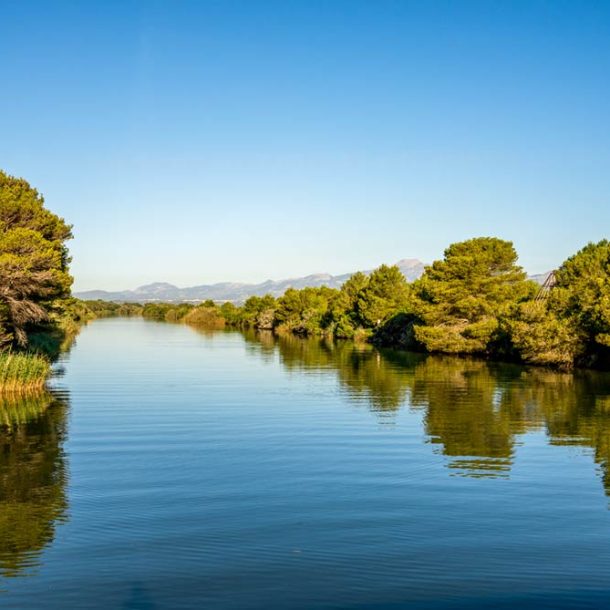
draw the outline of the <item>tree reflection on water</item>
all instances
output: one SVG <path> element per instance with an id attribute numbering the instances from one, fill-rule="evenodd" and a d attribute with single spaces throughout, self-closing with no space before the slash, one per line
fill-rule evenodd
<path id="1" fill-rule="evenodd" d="M 43 549 L 52 542 L 57 524 L 67 520 L 67 467 L 62 445 L 66 437 L 66 421 L 67 399 L 46 392 L 30 396 L 0 396 L 0 576 L 20 575 L 37 566 Z"/>
<path id="2" fill-rule="evenodd" d="M 520 435 L 536 431 L 545 432 L 550 445 L 574 445 L 592 449 L 595 460 L 601 467 L 606 492 L 610 496 L 610 375 L 591 371 L 581 371 L 571 374 L 465 358 L 434 356 L 388 350 L 378 350 L 368 345 L 264 334 L 248 333 L 246 337 L 248 348 L 268 360 L 277 354 L 282 365 L 289 370 L 315 370 L 335 375 L 343 390 L 350 396 L 366 400 L 373 412 L 386 418 L 406 407 L 421 412 L 427 441 L 438 446 L 443 455 L 448 457 L 447 465 L 454 474 L 475 477 L 504 477 L 509 476 Z"/>

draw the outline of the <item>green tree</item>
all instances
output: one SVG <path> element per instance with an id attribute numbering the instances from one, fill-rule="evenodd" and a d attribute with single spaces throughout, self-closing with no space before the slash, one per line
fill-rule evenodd
<path id="1" fill-rule="evenodd" d="M 555 311 L 550 308 L 547 300 L 525 301 L 518 308 L 514 317 L 508 321 L 508 325 L 511 342 L 524 362 L 540 365 L 557 367 L 563 369 L 571 368 L 574 364 L 576 359 L 583 351 L 583 338 L 577 327 L 567 319 L 559 317 Z"/>
<path id="2" fill-rule="evenodd" d="M 493 341 L 499 338 L 501 321 L 511 315 L 518 303 L 533 295 L 537 287 L 528 280 L 522 269 L 516 265 L 517 255 L 511 242 L 489 237 L 481 237 L 454 244 L 445 249 L 444 258 L 427 267 L 425 273 L 413 286 L 413 310 L 420 322 L 414 328 L 416 338 L 428 351 L 452 353 L 488 353 Z"/>
<path id="3" fill-rule="evenodd" d="M 403 310 L 408 306 L 410 293 L 409 285 L 405 277 L 397 266 L 382 265 L 371 273 L 366 283 L 358 292 L 356 298 L 356 310 L 359 321 L 365 328 L 373 328 L 380 325 L 392 316 Z"/>
<path id="4" fill-rule="evenodd" d="M 556 284 L 549 297 L 549 307 L 561 317 L 569 320 L 572 325 L 584 334 L 587 351 L 593 354 L 601 348 L 610 348 L 610 242 L 606 239 L 595 244 L 590 243 L 564 262 L 556 273 Z"/>
<path id="5" fill-rule="evenodd" d="M 69 257 L 65 242 L 72 237 L 71 228 L 65 221 L 45 208 L 43 197 L 24 180 L 12 177 L 0 170 L 0 346 L 13 342 L 22 346 L 27 343 L 27 330 L 36 324 L 47 321 L 54 301 L 69 296 L 72 279 L 68 271 Z"/>
<path id="6" fill-rule="evenodd" d="M 590 243 L 563 263 L 555 273 L 555 284 L 545 299 L 521 304 L 509 325 L 512 342 L 524 362 L 570 368 L 577 364 L 602 366 L 610 351 L 610 242 L 604 240 L 596 244 Z"/>
<path id="7" fill-rule="evenodd" d="M 342 285 L 339 291 L 335 291 L 333 298 L 329 301 L 328 320 L 328 326 L 332 328 L 332 333 L 335 337 L 345 339 L 353 338 L 356 330 L 361 324 L 357 309 L 358 299 L 361 293 L 368 284 L 369 280 L 368 276 L 361 272 L 356 272 Z"/>
<path id="8" fill-rule="evenodd" d="M 142 312 L 142 316 L 145 318 L 160 321 L 164 321 L 169 312 L 173 310 L 175 306 L 171 304 L 167 303 L 146 303 L 143 308 Z"/>
<path id="9" fill-rule="evenodd" d="M 238 324 L 239 320 L 239 308 L 235 306 L 232 302 L 228 301 L 220 305 L 220 313 L 225 320 L 228 325 L 232 326 Z"/>
<path id="10" fill-rule="evenodd" d="M 274 313 L 277 305 L 276 300 L 272 295 L 267 294 L 262 297 L 256 296 L 252 296 L 247 299 L 240 311 L 239 318 L 239 325 L 243 327 L 269 329 L 273 328 L 274 322 Z"/>
<path id="11" fill-rule="evenodd" d="M 165 315 L 165 321 L 172 322 L 179 322 L 183 320 L 195 307 L 195 306 L 189 303 L 179 303 L 181 304 L 172 305 L 170 310 L 167 311 Z M 216 307 L 212 304 L 211 308 L 213 309 Z"/>
<path id="12" fill-rule="evenodd" d="M 356 272 L 342 285 L 339 292 L 343 299 L 343 306 L 346 311 L 354 311 L 356 310 L 359 297 L 369 284 L 369 276 L 368 276 L 362 272 Z"/>
<path id="13" fill-rule="evenodd" d="M 275 317 L 277 324 L 281 329 L 291 331 L 298 334 L 317 334 L 324 330 L 328 321 L 329 304 L 335 296 L 337 291 L 324 286 L 316 288 L 310 287 L 299 290 L 290 288 L 278 299 Z"/>

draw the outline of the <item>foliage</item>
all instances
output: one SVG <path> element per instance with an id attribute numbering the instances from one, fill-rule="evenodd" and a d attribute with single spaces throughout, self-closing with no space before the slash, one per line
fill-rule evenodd
<path id="1" fill-rule="evenodd" d="M 369 280 L 368 276 L 361 272 L 356 272 L 341 286 L 329 303 L 329 319 L 332 326 L 333 335 L 337 338 L 344 339 L 350 339 L 354 337 L 357 329 L 361 326 L 360 319 L 358 313 L 358 300 L 362 293 L 367 287 Z"/>
<path id="2" fill-rule="evenodd" d="M 28 353 L 0 352 L 0 393 L 38 390 L 42 388 L 50 371 L 50 366 L 47 359 L 37 354 Z"/>
<path id="3" fill-rule="evenodd" d="M 404 310 L 408 306 L 410 290 L 407 281 L 397 266 L 382 265 L 372 272 L 366 283 L 357 293 L 355 307 L 358 319 L 363 327 L 368 328 L 378 327 L 392 316 Z"/>
<path id="4" fill-rule="evenodd" d="M 112 317 L 119 316 L 126 317 L 142 315 L 143 309 L 141 305 L 137 303 L 119 303 L 100 300 L 90 300 L 81 302 L 83 306 L 89 313 L 90 319 L 97 318 Z"/>
<path id="5" fill-rule="evenodd" d="M 524 302 L 520 305 L 514 317 L 507 322 L 512 343 L 523 361 L 527 363 L 557 367 L 563 369 L 572 367 L 576 359 L 583 351 L 582 337 L 577 328 L 573 326 L 564 318 L 560 318 L 548 305 L 546 300 Z"/>
<path id="6" fill-rule="evenodd" d="M 316 288 L 308 287 L 300 290 L 290 288 L 278 300 L 275 315 L 276 326 L 281 330 L 305 335 L 314 334 L 324 329 L 327 324 L 327 314 L 329 310 L 329 304 L 336 291 L 327 287 Z"/>
<path id="7" fill-rule="evenodd" d="M 610 348 L 610 241 L 604 240 L 596 244 L 590 243 L 574 255 L 565 261 L 556 273 L 556 286 L 552 291 L 549 306 L 560 318 L 567 320 L 570 325 L 582 333 L 586 351 L 590 353 L 602 348 Z"/>
<path id="8" fill-rule="evenodd" d="M 220 314 L 225 320 L 226 324 L 233 326 L 237 326 L 239 322 L 240 318 L 240 309 L 236 305 L 231 302 L 227 301 L 220 306 Z"/>
<path id="9" fill-rule="evenodd" d="M 27 333 L 34 326 L 49 321 L 49 310 L 53 301 L 68 297 L 72 279 L 68 271 L 69 256 L 65 242 L 72 237 L 71 227 L 62 219 L 45 208 L 43 197 L 24 180 L 12 177 L 0 170 L 0 347 L 12 344 L 23 346 L 27 345 Z"/>
<path id="10" fill-rule="evenodd" d="M 170 322 L 178 322 L 183 320 L 188 314 L 194 310 L 195 306 L 191 304 L 186 303 L 182 303 L 175 306 L 168 310 L 165 315 L 164 320 Z M 214 305 L 212 301 L 212 308 L 214 308 Z"/>
<path id="11" fill-rule="evenodd" d="M 606 239 L 596 244 L 590 243 L 573 256 L 567 259 L 555 273 L 556 284 L 550 291 L 547 298 L 534 302 L 522 304 L 509 324 L 512 343 L 524 362 L 555 366 L 561 368 L 570 368 L 576 365 L 607 365 L 610 343 L 610 244 Z"/>
<path id="12" fill-rule="evenodd" d="M 166 303 L 146 303 L 142 310 L 142 316 L 148 319 L 160 321 L 166 321 L 166 315 L 177 306 L 172 304 Z"/>
<path id="13" fill-rule="evenodd" d="M 220 329 L 225 327 L 225 321 L 222 316 L 218 307 L 205 303 L 197 307 L 192 308 L 181 318 L 185 323 L 200 326 L 211 329 Z M 177 311 L 180 311 L 178 307 Z"/>
<path id="14" fill-rule="evenodd" d="M 420 346 L 418 345 L 414 335 L 414 324 L 416 320 L 413 314 L 401 312 L 396 314 L 389 318 L 386 322 L 376 329 L 371 339 L 372 343 L 383 346 L 391 346 L 403 349 L 418 350 Z"/>
<path id="15" fill-rule="evenodd" d="M 271 295 L 268 294 L 262 297 L 256 296 L 249 297 L 234 318 L 234 325 L 243 328 L 256 328 L 268 330 L 273 328 L 275 321 L 275 311 L 277 307 L 276 299 Z"/>
<path id="16" fill-rule="evenodd" d="M 413 312 L 420 321 L 414 328 L 416 338 L 429 352 L 462 353 L 489 353 L 492 343 L 499 339 L 502 321 L 513 313 L 520 302 L 532 296 L 536 290 L 535 285 L 527 280 L 524 272 L 516 264 L 517 256 L 512 243 L 495 238 L 482 237 L 454 244 L 445 250 L 444 259 L 427 267 L 423 276 L 413 284 Z"/>
<path id="17" fill-rule="evenodd" d="M 46 356 L 52 361 L 56 360 L 60 354 L 68 351 L 73 343 L 82 326 L 97 316 L 88 308 L 84 301 L 71 297 L 64 299 L 56 300 L 49 304 L 49 317 L 47 322 L 40 325 L 30 332 L 28 339 L 28 349 Z"/>

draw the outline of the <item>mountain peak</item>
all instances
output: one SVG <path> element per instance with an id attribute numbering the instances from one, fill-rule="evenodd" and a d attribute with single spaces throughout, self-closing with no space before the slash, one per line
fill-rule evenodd
<path id="1" fill-rule="evenodd" d="M 415 267 L 420 266 L 423 264 L 419 259 L 413 258 L 406 258 L 399 260 L 396 264 L 397 266 L 402 267 Z"/>
<path id="2" fill-rule="evenodd" d="M 148 284 L 136 288 L 135 292 L 159 292 L 169 290 L 178 290 L 178 287 L 170 283 L 164 282 L 156 282 Z"/>
<path id="3" fill-rule="evenodd" d="M 424 270 L 424 264 L 418 259 L 410 258 L 400 259 L 396 264 L 408 281 L 413 281 L 419 278 L 423 274 Z"/>

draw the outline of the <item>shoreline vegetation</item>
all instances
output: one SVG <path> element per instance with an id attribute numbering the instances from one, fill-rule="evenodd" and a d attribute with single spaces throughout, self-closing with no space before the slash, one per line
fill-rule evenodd
<path id="1" fill-rule="evenodd" d="M 69 293 L 73 279 L 69 272 L 70 258 L 66 243 L 72 236 L 72 228 L 61 218 L 45 208 L 43 197 L 23 179 L 13 177 L 0 170 L 0 395 L 41 392 L 51 371 L 51 364 L 72 342 L 81 324 L 92 317 L 91 312 Z"/>
<path id="2" fill-rule="evenodd" d="M 32 353 L 19 353 L 8 352 L 4 353 L 0 353 L 0 393 L 36 392 L 43 389 L 47 378 L 50 373 L 50 363 L 48 359 L 38 354 Z"/>
<path id="3" fill-rule="evenodd" d="M 543 288 L 529 279 L 517 262 L 517 254 L 511 242 L 492 237 L 480 237 L 449 245 L 441 259 L 426 267 L 422 277 L 409 283 L 397 266 L 382 265 L 369 274 L 355 273 L 338 289 L 326 287 L 289 289 L 281 296 L 252 296 L 241 304 L 226 302 L 136 304 L 78 300 L 71 296 L 70 258 L 66 242 L 72 238 L 72 227 L 45 207 L 43 197 L 23 179 L 12 177 L 0 170 L 0 393 L 41 391 L 51 371 L 51 363 L 70 346 L 83 324 L 97 317 L 140 315 L 148 319 L 183 323 L 209 329 L 231 328 L 362 342 L 426 353 L 440 353 L 545 366 L 568 371 L 577 367 L 610 370 L 610 241 L 590 243 L 560 265 Z"/>
<path id="4" fill-rule="evenodd" d="M 84 301 L 84 305 L 95 317 L 139 315 L 152 320 L 183 323 L 212 329 L 233 328 L 243 330 L 250 329 L 302 336 L 322 336 L 330 339 L 364 341 L 377 345 L 419 352 L 456 355 L 542 366 L 563 370 L 578 368 L 610 369 L 610 242 L 590 243 L 563 263 L 542 287 L 529 279 L 517 263 L 517 254 L 511 242 L 491 237 L 481 237 L 450 245 L 445 251 L 444 258 L 426 267 L 424 275 L 410 284 L 396 266 L 383 265 L 368 275 L 356 272 L 338 290 L 329 287 L 289 289 L 281 296 L 252 296 L 240 305 L 229 302 L 219 304 L 210 300 L 199 304 L 150 302 L 145 304 Z"/>

